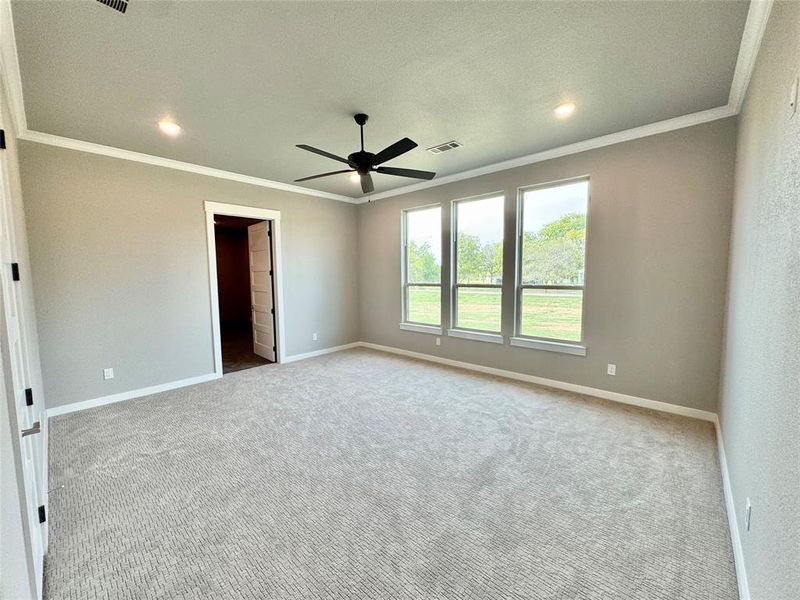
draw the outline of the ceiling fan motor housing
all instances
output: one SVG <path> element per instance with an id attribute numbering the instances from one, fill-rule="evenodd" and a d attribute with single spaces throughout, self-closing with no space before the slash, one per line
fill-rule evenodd
<path id="1" fill-rule="evenodd" d="M 362 150 L 348 155 L 348 160 L 352 168 L 356 169 L 359 174 L 365 174 L 369 173 L 373 166 L 373 161 L 375 154 Z"/>

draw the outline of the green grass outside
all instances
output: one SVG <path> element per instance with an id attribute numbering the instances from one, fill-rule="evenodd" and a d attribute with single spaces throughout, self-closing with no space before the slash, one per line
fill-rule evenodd
<path id="1" fill-rule="evenodd" d="M 407 319 L 412 322 L 439 325 L 441 318 L 441 296 L 439 288 L 409 288 L 408 314 Z"/>
<path id="2" fill-rule="evenodd" d="M 581 336 L 582 295 L 562 292 L 550 292 L 538 290 L 525 290 L 523 296 L 522 319 L 522 334 L 530 336 L 579 341 Z M 500 331 L 500 290 L 465 290 L 459 292 L 459 318 L 458 327 L 491 331 Z M 421 323 L 440 324 L 440 292 L 436 289 L 413 289 L 409 289 L 409 321 Z"/>

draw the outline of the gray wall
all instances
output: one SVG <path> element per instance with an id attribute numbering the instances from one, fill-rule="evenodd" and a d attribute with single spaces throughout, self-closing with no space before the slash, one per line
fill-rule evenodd
<path id="1" fill-rule="evenodd" d="M 428 189 L 359 206 L 361 340 L 707 410 L 716 409 L 733 183 L 736 126 L 733 118 Z M 403 208 L 442 202 L 445 239 L 449 239 L 450 200 L 501 190 L 506 194 L 506 220 L 505 273 L 513 273 L 515 208 L 517 187 L 589 174 L 591 178 L 585 304 L 585 339 L 589 354 L 582 357 L 446 337 L 437 348 L 431 335 L 400 330 L 400 212 Z M 513 328 L 513 283 L 507 276 L 503 302 L 503 334 L 510 336 Z M 606 376 L 607 362 L 617 364 L 617 376 Z M 445 281 L 450 249 L 444 248 Z"/>
<path id="2" fill-rule="evenodd" d="M 204 201 L 209 200 L 281 210 L 282 221 L 286 346 L 288 356 L 358 340 L 356 205 L 216 179 L 189 173 L 31 143 L 21 143 L 21 170 L 41 346 L 41 356 L 48 407 L 52 407 L 214 372 L 213 361 Z M 115 368 L 115 380 L 102 380 L 103 367 Z M 319 340 L 312 342 L 312 332 L 319 332 Z"/>
<path id="3" fill-rule="evenodd" d="M 213 371 L 203 200 L 229 202 L 282 210 L 283 224 L 287 349 L 290 355 L 362 340 L 708 410 L 716 407 L 733 173 L 735 123 L 726 120 L 357 206 L 31 143 L 22 143 L 22 171 L 48 406 L 60 405 L 206 374 Z M 585 327 L 587 358 L 444 337 L 440 348 L 429 335 L 399 331 L 400 208 L 442 201 L 445 222 L 449 222 L 449 200 L 503 189 L 507 196 L 506 270 L 513 272 L 513 236 L 516 187 L 587 174 L 591 176 Z M 504 334 L 511 334 L 513 291 L 509 280 L 504 296 Z M 115 380 L 102 381 L 103 367 L 115 367 Z M 617 377 L 605 375 L 607 362 L 617 363 Z"/>
<path id="4" fill-rule="evenodd" d="M 740 120 L 738 143 L 726 339 L 720 407 L 722 429 L 752 600 L 787 600 L 800 598 L 800 113 L 791 118 L 788 104 L 790 85 L 800 74 L 800 2 L 778 2 L 774 6 Z M 745 531 L 743 518 L 748 495 L 753 505 L 751 532 Z"/>

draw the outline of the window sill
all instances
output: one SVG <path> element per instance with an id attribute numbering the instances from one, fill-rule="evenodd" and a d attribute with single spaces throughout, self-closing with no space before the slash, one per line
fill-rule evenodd
<path id="1" fill-rule="evenodd" d="M 498 344 L 504 344 L 504 338 L 501 334 L 485 332 L 473 331 L 458 329 L 448 329 L 447 332 L 448 336 L 476 341 L 486 342 Z"/>
<path id="2" fill-rule="evenodd" d="M 409 331 L 420 333 L 424 333 L 436 335 L 442 335 L 442 328 L 439 326 L 428 325 L 409 323 L 401 322 L 399 325 L 400 330 Z"/>
<path id="3" fill-rule="evenodd" d="M 580 356 L 586 356 L 587 350 L 585 346 L 576 344 L 517 337 L 510 337 L 510 346 L 512 346 L 563 353 Z"/>

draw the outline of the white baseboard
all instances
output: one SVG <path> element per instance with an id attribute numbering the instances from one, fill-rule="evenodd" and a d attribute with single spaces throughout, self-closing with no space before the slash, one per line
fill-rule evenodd
<path id="1" fill-rule="evenodd" d="M 287 356 L 283 359 L 282 364 L 294 362 L 327 354 L 359 347 L 363 343 L 359 342 L 350 343 L 338 346 L 326 348 L 306 353 Z"/>
<path id="2" fill-rule="evenodd" d="M 128 391 L 64 405 L 48 408 L 46 413 L 49 418 L 87 409 L 136 398 L 188 386 L 206 382 L 220 378 L 221 376 L 215 373 L 209 373 L 204 375 Z"/>
<path id="3" fill-rule="evenodd" d="M 219 379 L 223 375 L 216 373 L 209 374 L 147 387 L 59 406 L 48 408 L 46 412 L 47 419 L 49 418 L 136 398 Z M 349 349 L 359 346 L 360 341 L 348 344 L 327 348 L 312 352 L 285 357 L 282 363 L 288 363 Z"/>
<path id="4" fill-rule="evenodd" d="M 367 342 L 354 342 L 342 345 L 285 357 L 283 363 L 289 363 L 359 347 L 363 347 L 465 369 L 562 390 L 591 396 L 626 404 L 717 423 L 717 415 L 711 412 L 590 387 L 461 361 L 441 357 Z M 47 409 L 47 418 L 86 409 L 210 381 L 222 377 L 215 372 L 197 377 L 175 381 L 55 407 Z"/>
<path id="5" fill-rule="evenodd" d="M 446 365 L 475 371 L 543 386 L 592 396 L 621 403 L 684 416 L 711 422 L 716 421 L 716 413 L 633 396 L 624 394 L 556 380 L 454 360 L 433 355 L 409 351 L 393 347 L 380 345 L 361 341 L 360 346 Z"/>
<path id="6" fill-rule="evenodd" d="M 738 525 L 733 494 L 730 479 L 721 427 L 718 417 L 715 415 L 714 421 L 718 447 L 718 451 L 727 515 L 739 592 L 739 600 L 750 600 L 749 588 L 744 559 L 744 555 Z"/>
<path id="7" fill-rule="evenodd" d="M 711 412 L 638 397 L 581 385 L 450 359 L 367 342 L 354 342 L 342 345 L 285 357 L 283 363 L 289 363 L 358 347 L 363 347 L 488 374 L 596 397 L 626 404 L 717 423 L 717 415 Z M 49 408 L 47 412 L 47 418 L 95 407 L 218 379 L 221 375 L 214 373 L 129 391 L 65 405 Z"/>

